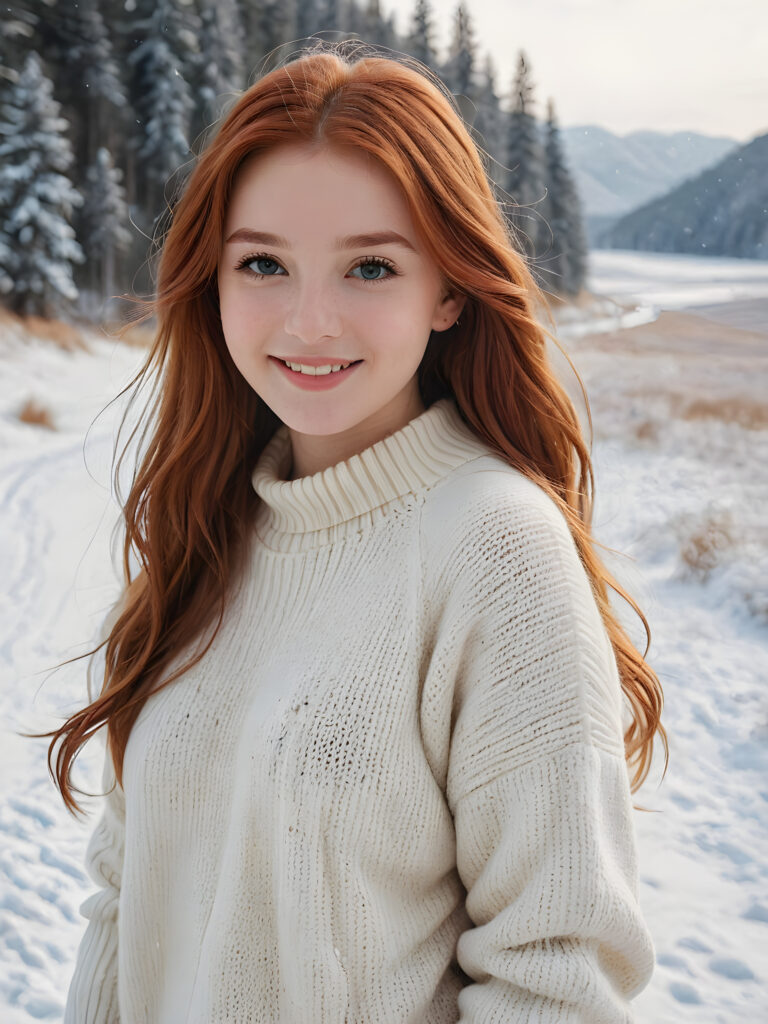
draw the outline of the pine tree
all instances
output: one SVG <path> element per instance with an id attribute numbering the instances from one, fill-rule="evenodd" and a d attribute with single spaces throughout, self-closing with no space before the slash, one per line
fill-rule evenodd
<path id="1" fill-rule="evenodd" d="M 153 220 L 164 213 L 163 199 L 167 182 L 190 157 L 189 136 L 194 103 L 189 82 L 196 70 L 199 23 L 193 11 L 182 7 L 181 0 L 151 0 L 149 16 L 140 18 L 137 25 L 144 38 L 128 56 L 128 61 L 133 70 L 132 90 L 135 110 L 142 127 L 142 134 L 137 153 L 137 184 L 146 194 L 145 210 Z"/>
<path id="2" fill-rule="evenodd" d="M 429 0 L 416 0 L 414 11 L 412 16 L 411 29 L 405 44 L 408 53 L 430 68 L 434 68 L 436 64 L 435 50 L 433 44 L 432 10 Z"/>
<path id="3" fill-rule="evenodd" d="M 533 113 L 533 87 L 525 55 L 521 50 L 512 91 L 512 108 L 508 118 L 506 163 L 509 169 L 505 187 L 515 206 L 506 213 L 522 250 L 532 259 L 549 249 L 549 234 L 541 214 L 541 205 L 546 195 L 545 176 L 545 157 L 536 120 Z"/>
<path id="4" fill-rule="evenodd" d="M 392 31 L 391 19 L 385 20 L 382 14 L 380 0 L 367 0 L 364 12 L 364 25 L 363 38 L 375 45 L 394 50 L 397 42 Z"/>
<path id="5" fill-rule="evenodd" d="M 127 96 L 102 13 L 103 0 L 24 0 L 35 19 L 33 49 L 45 56 L 46 72 L 53 81 L 55 97 L 70 125 L 69 139 L 74 153 L 73 182 L 78 189 L 83 188 L 85 170 L 100 145 L 115 145 L 124 135 L 127 116 Z"/>
<path id="6" fill-rule="evenodd" d="M 26 0 L 21 0 L 5 10 L 4 15 L 0 20 L 0 107 L 8 100 L 11 88 L 18 80 L 19 73 L 28 53 L 34 48 L 36 32 L 38 25 L 38 15 Z"/>
<path id="7" fill-rule="evenodd" d="M 506 154 L 503 137 L 503 115 L 495 84 L 495 69 L 491 55 L 486 55 L 483 72 L 475 101 L 477 112 L 473 124 L 474 131 L 478 137 L 478 142 L 494 160 L 503 162 Z"/>
<path id="8" fill-rule="evenodd" d="M 283 53 L 289 43 L 298 36 L 296 0 L 262 0 L 258 3 L 247 3 L 241 8 L 246 42 L 245 55 L 245 62 L 249 75 L 255 70 L 259 73 L 271 71 L 282 58 Z M 263 64 L 264 57 L 269 57 L 267 63 Z"/>
<path id="9" fill-rule="evenodd" d="M 111 139 L 115 125 L 115 111 L 127 106 L 127 95 L 113 54 L 112 45 L 102 15 L 98 0 L 79 0 L 75 4 L 58 0 L 50 17 L 40 19 L 45 28 L 43 33 L 46 58 L 52 68 L 57 97 L 72 125 L 72 141 L 77 167 L 84 167 L 92 162 L 99 147 Z"/>
<path id="10" fill-rule="evenodd" d="M 6 9 L 0 21 L 0 95 L 2 97 L 5 87 L 17 81 L 19 69 L 33 38 L 38 19 L 27 3 L 17 3 Z"/>
<path id="11" fill-rule="evenodd" d="M 227 101 L 243 89 L 243 33 L 237 0 L 200 0 L 200 17 L 201 23 L 200 48 L 195 85 L 196 110 L 193 122 L 192 135 L 196 138 L 199 132 L 218 120 Z"/>
<path id="12" fill-rule="evenodd" d="M 587 270 L 587 245 L 582 216 L 580 199 L 573 179 L 566 165 L 555 113 L 554 102 L 550 99 L 548 103 L 547 120 L 545 128 L 546 173 L 548 192 L 546 215 L 553 235 L 552 256 L 547 262 L 548 273 L 553 277 L 552 290 L 569 295 L 577 294 L 585 282 Z"/>
<path id="13" fill-rule="evenodd" d="M 69 309 L 79 294 L 73 279 L 73 265 L 85 259 L 71 224 L 72 211 L 83 201 L 67 174 L 74 160 L 67 136 L 69 124 L 60 114 L 60 105 L 53 99 L 53 84 L 44 72 L 39 56 L 32 51 L 28 56 L 0 111 L 0 289 L 13 312 L 24 315 L 54 316 Z"/>
<path id="14" fill-rule="evenodd" d="M 121 170 L 115 167 L 109 150 L 102 146 L 97 152 L 95 161 L 87 171 L 83 205 L 77 219 L 78 236 L 87 254 L 91 289 L 103 298 L 108 298 L 114 294 L 116 255 L 130 246 L 132 238 L 127 226 L 129 221 Z"/>
<path id="15" fill-rule="evenodd" d="M 464 3 L 460 2 L 455 10 L 452 39 L 449 48 L 447 60 L 441 69 L 441 75 L 446 84 L 454 95 L 461 95 L 473 99 L 476 93 L 475 68 L 476 45 L 474 39 L 474 33 L 469 14 Z"/>

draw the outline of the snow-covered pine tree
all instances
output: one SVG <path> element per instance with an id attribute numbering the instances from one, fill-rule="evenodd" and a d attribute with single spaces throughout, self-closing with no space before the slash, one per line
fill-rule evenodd
<path id="1" fill-rule="evenodd" d="M 74 209 L 83 199 L 67 175 L 74 159 L 67 135 L 68 122 L 60 116 L 60 105 L 53 99 L 53 85 L 36 53 L 30 52 L 15 82 L 10 86 L 0 112 L 0 291 L 6 304 L 19 315 L 55 316 L 70 311 L 79 294 L 73 279 L 73 266 L 85 258 L 70 222 Z"/>
<path id="2" fill-rule="evenodd" d="M 100 147 L 97 152 L 95 161 L 88 167 L 83 204 L 76 219 L 78 237 L 87 255 L 87 264 L 89 283 L 92 292 L 102 299 L 110 297 L 114 294 L 116 261 L 119 252 L 127 250 L 133 239 L 128 228 L 129 219 L 122 179 L 122 171 L 114 166 L 111 154 L 106 147 Z"/>
<path id="3" fill-rule="evenodd" d="M 244 83 L 244 70 L 243 32 L 237 0 L 199 0 L 201 28 L 200 45 L 194 89 L 196 105 L 192 125 L 192 138 L 197 138 L 199 133 L 218 120 L 227 101 L 242 90 Z"/>
<path id="4" fill-rule="evenodd" d="M 0 20 L 0 106 L 4 103 L 8 97 L 10 86 L 16 82 L 27 55 L 30 51 L 38 49 L 35 44 L 39 19 L 39 13 L 35 8 L 40 6 L 41 0 L 18 0 L 12 6 L 5 9 Z M 52 4 L 56 0 L 49 0 Z"/>
<path id="5" fill-rule="evenodd" d="M 80 43 L 73 39 L 69 50 L 77 53 L 83 72 L 73 83 L 78 87 L 73 97 L 78 104 L 83 96 L 92 102 L 94 92 L 100 101 L 95 128 L 89 134 L 88 164 L 93 162 L 97 150 L 102 146 L 109 148 L 115 162 L 122 165 L 124 152 L 132 129 L 136 124 L 130 87 L 131 70 L 127 60 L 128 53 L 136 44 L 136 25 L 137 13 L 130 0 L 86 0 L 85 6 L 78 0 L 79 17 L 84 28 Z M 66 9 L 72 5 L 65 0 L 55 0 Z M 71 39 L 73 34 L 70 30 L 66 35 Z M 65 14 L 65 21 L 69 23 L 69 17 Z M 87 165 L 82 170 L 84 175 Z"/>
<path id="6" fill-rule="evenodd" d="M 140 41 L 127 57 L 133 72 L 131 88 L 135 111 L 142 128 L 136 155 L 136 190 L 145 197 L 144 210 L 150 224 L 165 213 L 165 188 L 168 181 L 190 157 L 190 123 L 194 107 L 190 81 L 194 74 L 200 28 L 194 8 L 183 0 L 141 0 L 141 11 L 137 3 L 137 13 L 146 15 L 137 20 L 136 27 Z"/>
<path id="7" fill-rule="evenodd" d="M 55 85 L 55 95 L 71 125 L 70 139 L 75 157 L 75 169 L 85 169 L 95 158 L 99 146 L 113 144 L 121 133 L 121 126 L 114 113 L 126 107 L 127 96 L 113 52 L 111 40 L 104 21 L 99 0 L 79 0 L 74 4 L 67 0 L 45 0 L 44 6 L 51 9 L 39 15 L 37 36 Z M 39 7 L 42 0 L 34 0 Z"/>
<path id="8" fill-rule="evenodd" d="M 505 162 L 509 169 L 506 182 L 502 183 L 514 205 L 505 209 L 519 244 L 526 255 L 532 259 L 547 252 L 550 245 L 549 231 L 542 216 L 542 205 L 546 195 L 545 174 L 545 157 L 538 127 L 533 111 L 533 87 L 528 63 L 524 52 L 520 50 L 518 64 L 512 88 L 511 107 L 507 120 L 507 147 Z"/>
<path id="9" fill-rule="evenodd" d="M 463 96 L 473 102 L 476 95 L 476 73 L 475 69 L 476 51 L 474 32 L 469 13 L 464 2 L 459 2 L 454 13 L 452 36 L 446 61 L 441 67 L 441 77 L 455 97 Z M 473 103 L 460 104 L 465 121 L 471 125 L 474 120 L 476 113 Z"/>
<path id="10" fill-rule="evenodd" d="M 2 95 L 4 87 L 16 81 L 20 67 L 33 38 L 37 17 L 26 2 L 16 2 L 13 6 L 6 9 L 0 19 L 0 98 Z"/>
<path id="11" fill-rule="evenodd" d="M 434 69 L 436 65 L 436 55 L 433 43 L 432 9 L 429 0 L 416 0 L 415 6 L 412 16 L 410 31 L 404 43 L 404 47 L 407 52 L 428 67 Z"/>
<path id="12" fill-rule="evenodd" d="M 503 115 L 495 83 L 495 69 L 492 57 L 487 53 L 475 100 L 477 113 L 472 126 L 478 137 L 479 144 L 489 153 L 493 160 L 503 162 L 506 155 L 503 136 Z M 498 173 L 498 169 L 492 166 L 491 170 Z"/>
<path id="13" fill-rule="evenodd" d="M 241 11 L 244 24 L 244 33 L 246 42 L 245 55 L 245 64 L 249 75 L 255 70 L 257 74 L 270 71 L 280 61 L 285 47 L 298 37 L 296 0 L 261 0 L 261 2 L 250 2 L 243 4 Z M 263 58 L 269 56 L 268 62 L 263 65 Z"/>
<path id="14" fill-rule="evenodd" d="M 545 214 L 553 234 L 552 255 L 546 260 L 547 274 L 552 280 L 549 289 L 565 295 L 576 295 L 583 286 L 587 272 L 587 243 L 583 222 L 580 198 L 573 180 L 565 161 L 553 99 L 548 102 L 545 132 L 546 176 L 548 192 Z"/>

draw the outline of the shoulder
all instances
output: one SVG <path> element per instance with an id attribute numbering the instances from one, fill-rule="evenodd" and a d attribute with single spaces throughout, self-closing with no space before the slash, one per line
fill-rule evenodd
<path id="1" fill-rule="evenodd" d="M 557 502 L 535 482 L 493 455 L 472 461 L 434 490 L 426 518 L 422 549 L 430 561 L 426 568 L 430 595 L 453 649 L 464 648 L 456 693 L 460 706 L 474 689 L 479 695 L 475 706 L 483 708 L 479 718 L 489 721 L 499 717 L 497 698 L 506 680 L 509 684 L 510 708 L 518 715 L 521 695 L 530 707 L 565 708 L 564 695 L 571 693 L 613 753 L 622 753 L 621 686 L 614 651 L 588 574 L 567 521 Z M 511 731 L 517 728 L 513 720 L 507 722 Z"/>
<path id="2" fill-rule="evenodd" d="M 491 453 L 463 464 L 429 492 L 424 506 L 422 524 L 422 545 L 426 572 L 436 583 L 447 573 L 454 579 L 466 575 L 486 578 L 490 575 L 520 574 L 521 569 L 565 561 L 575 568 L 574 560 L 580 564 L 568 523 L 554 499 L 533 480 L 495 455 Z"/>

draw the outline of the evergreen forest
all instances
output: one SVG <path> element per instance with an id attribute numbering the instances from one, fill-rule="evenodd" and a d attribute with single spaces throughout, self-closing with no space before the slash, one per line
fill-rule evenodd
<path id="1" fill-rule="evenodd" d="M 113 296 L 153 294 L 152 264 L 168 211 L 217 121 L 245 88 L 274 67 L 296 57 L 318 41 L 359 40 L 383 55 L 406 54 L 419 60 L 444 82 L 479 148 L 506 218 L 540 285 L 551 294 L 576 295 L 585 282 L 587 251 L 580 200 L 564 158 L 553 98 L 548 99 L 544 117 L 538 117 L 532 71 L 523 48 L 514 54 L 512 81 L 500 84 L 491 56 L 481 53 L 468 4 L 459 2 L 452 15 L 448 52 L 438 54 L 435 43 L 436 12 L 429 0 L 415 0 L 406 36 L 397 32 L 393 16 L 385 16 L 378 0 L 20 0 L 7 8 L 0 26 L 0 301 L 15 314 L 99 319 L 111 313 Z"/>

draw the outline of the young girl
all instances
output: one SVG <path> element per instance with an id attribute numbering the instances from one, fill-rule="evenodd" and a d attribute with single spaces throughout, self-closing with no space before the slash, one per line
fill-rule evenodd
<path id="1" fill-rule="evenodd" d="M 81 905 L 87 925 L 68 996 L 65 1024 L 448 1024 L 456 1021 L 624 1024 L 654 968 L 654 945 L 638 904 L 636 843 L 631 796 L 647 775 L 663 698 L 658 680 L 611 613 L 608 586 L 633 603 L 600 563 L 590 533 L 591 463 L 575 411 L 546 358 L 546 333 L 534 316 L 541 297 L 507 229 L 482 159 L 448 94 L 417 66 L 369 53 L 356 60 L 327 45 L 265 75 L 242 95 L 198 160 L 173 214 L 159 265 L 156 341 L 143 373 L 159 372 L 150 436 L 125 507 L 125 592 L 104 626 L 105 663 L 102 693 L 61 727 L 57 777 L 67 807 L 76 809 L 69 776 L 72 760 L 89 735 L 107 724 L 106 805 L 88 846 L 87 867 L 100 888 Z"/>

